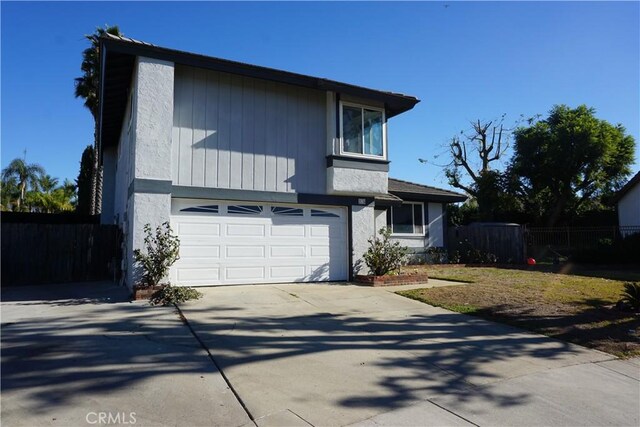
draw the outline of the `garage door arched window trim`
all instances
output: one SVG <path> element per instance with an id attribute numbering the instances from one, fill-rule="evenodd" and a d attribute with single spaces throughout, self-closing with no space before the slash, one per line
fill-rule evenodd
<path id="1" fill-rule="evenodd" d="M 302 216 L 305 214 L 304 213 L 303 209 L 299 208 L 287 207 L 277 206 L 273 206 L 271 207 L 271 211 L 274 215 L 297 216 Z"/>
<path id="2" fill-rule="evenodd" d="M 259 205 L 229 205 L 227 208 L 227 214 L 253 215 L 260 215 L 263 211 L 263 206 Z"/>
<path id="3" fill-rule="evenodd" d="M 198 206 L 185 208 L 180 210 L 180 212 L 186 212 L 203 213 L 218 214 L 219 212 L 219 206 L 217 205 L 205 205 L 203 206 Z"/>

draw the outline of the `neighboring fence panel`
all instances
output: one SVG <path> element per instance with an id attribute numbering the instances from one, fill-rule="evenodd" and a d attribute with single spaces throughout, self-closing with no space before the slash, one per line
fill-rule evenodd
<path id="1" fill-rule="evenodd" d="M 23 285 L 103 280 L 116 280 L 120 259 L 120 231 L 116 225 L 86 224 L 3 223 L 1 225 L 1 239 L 2 285 Z"/>
<path id="2" fill-rule="evenodd" d="M 577 252 L 596 248 L 606 242 L 614 242 L 636 233 L 640 233 L 640 227 L 633 227 L 604 226 L 600 227 L 533 227 L 526 229 L 525 236 L 527 254 L 534 257 L 538 260 L 556 260 L 560 258 L 567 258 Z"/>
<path id="3" fill-rule="evenodd" d="M 457 251 L 462 252 L 471 248 L 494 254 L 498 258 L 498 262 L 505 263 L 523 263 L 525 258 L 524 249 L 524 236 L 523 227 L 517 224 L 487 223 L 478 223 L 467 226 L 450 227 L 448 233 L 448 246 L 450 251 Z"/>

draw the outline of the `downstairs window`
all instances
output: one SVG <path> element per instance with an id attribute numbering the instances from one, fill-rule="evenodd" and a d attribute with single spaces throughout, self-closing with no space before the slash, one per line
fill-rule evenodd
<path id="1" fill-rule="evenodd" d="M 416 203 L 406 202 L 399 206 L 391 207 L 387 212 L 387 224 L 391 229 L 394 235 L 418 235 L 422 236 L 425 234 L 424 225 L 424 212 L 423 203 L 416 202 Z"/>

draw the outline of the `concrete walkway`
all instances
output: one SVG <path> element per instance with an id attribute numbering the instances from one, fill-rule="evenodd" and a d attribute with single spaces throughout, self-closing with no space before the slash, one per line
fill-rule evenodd
<path id="1" fill-rule="evenodd" d="M 637 361 L 620 361 L 609 355 L 479 319 L 450 312 L 395 295 L 389 288 L 369 288 L 346 285 L 320 285 L 298 284 L 206 288 L 204 300 L 183 305 L 182 311 L 229 379 L 258 425 L 313 425 L 317 426 L 360 425 L 555 425 L 638 425 L 640 421 L 640 367 Z"/>
<path id="2" fill-rule="evenodd" d="M 2 289 L 2 426 L 82 426 L 93 425 L 190 426 L 238 426 L 250 423 L 249 418 L 206 353 L 177 315 L 175 309 L 150 307 L 146 302 L 129 303 L 125 290 L 107 284 L 89 283 L 58 286 L 13 288 Z"/>

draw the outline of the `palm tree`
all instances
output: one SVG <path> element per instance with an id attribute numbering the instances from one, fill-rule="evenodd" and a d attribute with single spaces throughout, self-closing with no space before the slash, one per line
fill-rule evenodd
<path id="1" fill-rule="evenodd" d="M 0 202 L 0 209 L 3 211 L 10 211 L 13 207 L 19 197 L 20 192 L 15 177 L 10 177 L 6 179 L 2 179 L 0 194 L 1 201 Z"/>
<path id="2" fill-rule="evenodd" d="M 33 210 L 44 213 L 59 213 L 74 210 L 75 204 L 75 185 L 67 179 L 62 186 L 58 185 L 59 180 L 48 175 L 45 175 L 40 178 L 40 187 L 38 191 L 31 191 L 26 194 L 26 204 L 30 206 Z"/>
<path id="3" fill-rule="evenodd" d="M 19 192 L 16 202 L 16 210 L 22 210 L 26 194 L 28 189 L 35 190 L 39 189 L 40 177 L 46 173 L 43 167 L 37 164 L 28 164 L 25 159 L 17 158 L 12 160 L 6 168 L 2 170 L 2 178 L 3 182 L 9 182 L 13 179 L 18 188 Z"/>
<path id="4" fill-rule="evenodd" d="M 39 188 L 42 193 L 49 194 L 53 192 L 58 186 L 59 179 L 52 176 L 48 174 L 43 174 L 39 179 Z"/>
<path id="5" fill-rule="evenodd" d="M 90 42 L 90 46 L 82 52 L 83 60 L 81 66 L 82 76 L 75 79 L 75 97 L 84 99 L 84 105 L 91 113 L 94 119 L 94 145 L 97 153 L 97 124 L 99 100 L 100 62 L 99 42 L 101 37 L 107 34 L 122 36 L 118 26 L 106 26 L 103 28 L 98 27 L 94 33 L 84 37 Z M 96 156 L 93 167 L 91 183 L 90 213 L 95 214 L 99 209 L 97 201 L 101 196 L 101 188 L 97 188 L 100 180 L 98 168 L 98 156 Z"/>

